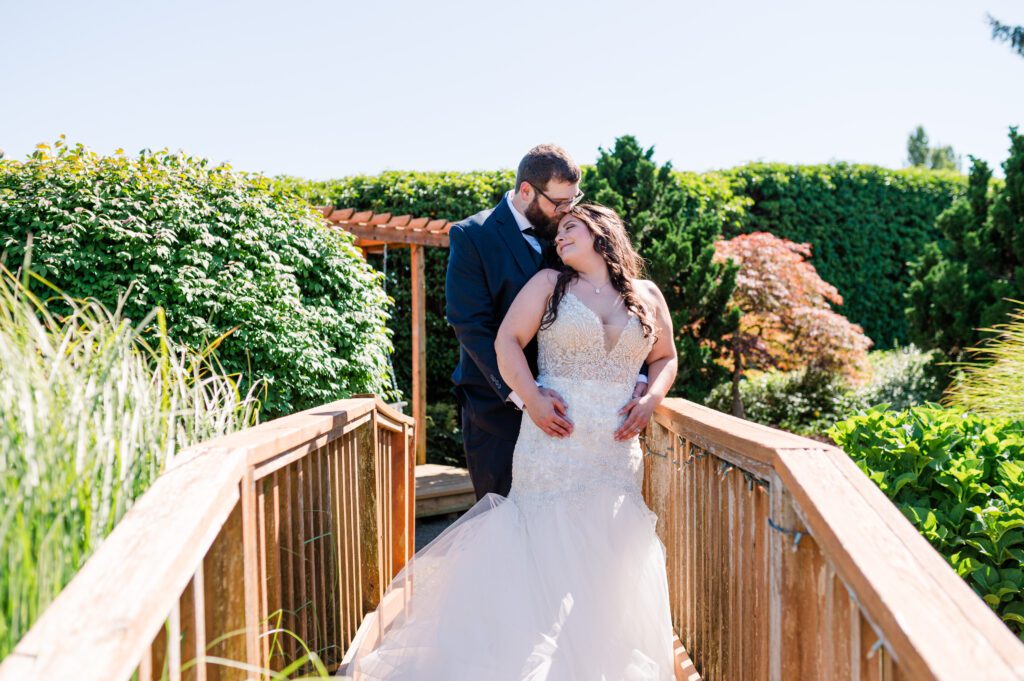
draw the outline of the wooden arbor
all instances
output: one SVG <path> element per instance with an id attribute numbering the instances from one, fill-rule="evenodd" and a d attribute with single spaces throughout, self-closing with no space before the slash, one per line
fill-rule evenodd
<path id="1" fill-rule="evenodd" d="M 448 233 L 451 223 L 445 219 L 414 218 L 408 215 L 394 216 L 390 213 L 358 212 L 353 209 L 336 209 L 327 206 L 322 212 L 329 224 L 352 233 L 356 238 L 356 244 L 364 254 L 381 254 L 385 249 L 410 248 L 411 282 L 412 367 L 412 414 L 418 426 L 415 430 L 416 464 L 426 464 L 426 424 L 425 420 L 426 394 L 425 268 L 424 247 L 449 247 Z"/>

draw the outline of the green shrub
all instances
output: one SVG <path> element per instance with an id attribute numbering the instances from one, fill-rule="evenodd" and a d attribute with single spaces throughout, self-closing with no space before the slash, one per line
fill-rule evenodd
<path id="1" fill-rule="evenodd" d="M 941 370 L 935 365 L 941 356 L 934 352 L 925 352 L 912 345 L 903 347 L 869 353 L 868 357 L 872 367 L 872 376 L 869 382 L 857 390 L 857 398 L 865 407 L 885 403 L 894 409 L 902 409 L 940 400 L 943 388 L 939 376 Z"/>
<path id="2" fill-rule="evenodd" d="M 1000 416 L 1024 421 L 1024 309 L 1019 308 L 1009 315 L 1007 323 L 998 325 L 989 331 L 998 334 L 985 342 L 980 347 L 967 350 L 973 361 L 959 365 L 959 375 L 947 394 L 947 402 L 953 406 L 988 416 Z"/>
<path id="3" fill-rule="evenodd" d="M 427 425 L 427 463 L 441 464 L 465 468 L 466 464 L 461 427 L 458 415 L 458 408 L 456 403 L 448 402 L 434 402 L 427 405 L 426 411 Z"/>
<path id="4" fill-rule="evenodd" d="M 196 348 L 237 328 L 220 348 L 220 359 L 227 371 L 242 373 L 245 386 L 262 379 L 268 383 L 265 414 L 274 416 L 322 404 L 355 392 L 387 393 L 388 352 L 387 305 L 379 274 L 363 260 L 348 234 L 328 229 L 303 201 L 272 191 L 267 180 L 185 155 L 145 151 L 137 159 L 124 156 L 102 157 L 80 146 L 68 147 L 60 140 L 53 151 L 45 145 L 24 162 L 0 161 L 0 248 L 12 263 L 21 259 L 29 234 L 35 237 L 35 264 L 40 273 L 73 296 L 92 296 L 111 307 L 134 284 L 124 301 L 123 315 L 137 321 L 158 304 L 166 309 L 170 335 Z"/>
<path id="5" fill-rule="evenodd" d="M 883 404 L 835 425 L 828 433 L 840 445 L 967 582 L 1020 637 L 1024 630 L 1024 423 L 979 416 L 930 405 L 895 412 Z"/>
<path id="6" fill-rule="evenodd" d="M 828 428 L 860 407 L 860 402 L 843 377 L 837 374 L 806 369 L 787 372 L 773 371 L 753 372 L 739 383 L 741 396 L 745 409 L 745 417 L 749 420 L 810 437 L 821 438 Z M 708 406 L 729 413 L 731 409 L 731 384 L 727 382 L 719 385 L 711 392 L 706 402 Z"/>
<path id="7" fill-rule="evenodd" d="M 167 334 L 166 321 L 161 308 L 133 322 L 93 301 L 78 301 L 59 294 L 49 305 L 40 299 L 53 294 L 37 281 L 23 287 L 7 269 L 0 268 L 0 491 L 4 517 L 0 525 L 0 660 L 11 650 L 179 449 L 256 423 L 256 395 L 242 393 L 234 379 L 224 374 L 212 353 L 215 346 L 196 351 L 179 346 Z"/>

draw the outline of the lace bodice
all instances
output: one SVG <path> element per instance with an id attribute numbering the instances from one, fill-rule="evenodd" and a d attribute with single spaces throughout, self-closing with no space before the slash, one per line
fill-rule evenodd
<path id="1" fill-rule="evenodd" d="M 574 431 L 564 439 L 548 436 L 525 413 L 514 452 L 512 489 L 509 496 L 525 514 L 542 511 L 551 503 L 563 503 L 578 507 L 591 493 L 610 490 L 630 495 L 642 505 L 642 454 L 637 437 L 617 442 L 613 434 L 625 418 L 617 413 L 631 398 L 639 370 L 654 342 L 653 336 L 645 337 L 638 318 L 632 312 L 610 351 L 605 349 L 604 329 L 599 316 L 572 293 L 566 293 L 559 304 L 557 319 L 551 326 L 538 332 L 539 383 L 555 390 L 566 400 Z"/>
<path id="2" fill-rule="evenodd" d="M 645 338 L 638 317 L 631 312 L 611 351 L 605 349 L 604 330 L 600 319 L 596 313 L 571 292 L 567 291 L 559 303 L 557 318 L 552 325 L 538 332 L 538 365 L 541 376 L 600 380 L 635 384 L 637 374 L 654 341 L 652 336 Z"/>

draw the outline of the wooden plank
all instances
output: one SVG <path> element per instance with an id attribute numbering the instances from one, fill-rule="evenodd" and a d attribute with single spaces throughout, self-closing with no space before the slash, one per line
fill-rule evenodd
<path id="1" fill-rule="evenodd" d="M 193 601 L 192 610 L 193 614 L 192 625 L 195 632 L 195 645 L 197 653 L 197 662 L 195 668 L 195 681 L 206 681 L 208 677 L 205 659 L 207 644 L 205 621 L 206 616 L 205 607 L 205 580 L 202 562 L 201 561 L 192 577 Z"/>
<path id="2" fill-rule="evenodd" d="M 422 246 L 412 247 L 410 258 L 411 284 L 412 363 L 412 384 L 413 416 L 418 427 L 416 431 L 416 459 L 418 464 L 426 464 L 426 340 L 425 301 L 426 295 L 425 272 L 425 255 Z"/>
<path id="3" fill-rule="evenodd" d="M 237 501 L 237 483 L 244 468 L 244 457 L 229 452 L 218 458 L 204 458 L 161 475 L 127 513 L 104 542 L 7 657 L 0 668 L 0 679 L 7 680 L 72 678 L 101 681 L 129 677 L 144 650 L 163 627 L 165 619 Z"/>
<path id="4" fill-rule="evenodd" d="M 260 667 L 263 661 L 259 652 L 259 633 L 261 619 L 267 615 L 261 611 L 261 588 L 259 576 L 259 558 L 257 514 L 256 484 L 251 467 L 247 467 L 240 483 L 240 505 L 242 517 L 242 529 L 241 546 L 243 566 L 243 588 L 245 661 L 252 667 Z"/>
<path id="5" fill-rule="evenodd" d="M 383 530 L 378 525 L 378 512 L 376 455 L 372 448 L 372 436 L 369 428 L 364 428 L 354 433 L 357 441 L 356 451 L 358 471 L 357 476 L 357 492 L 358 496 L 357 509 L 359 528 L 359 556 L 361 608 L 364 615 L 374 609 L 379 601 L 382 579 L 378 548 L 381 544 Z"/>
<path id="6" fill-rule="evenodd" d="M 980 673 L 987 679 L 1018 679 L 1024 677 L 1024 648 L 1006 627 L 994 628 L 997 617 L 980 599 L 966 597 L 970 590 L 937 553 L 924 551 L 914 545 L 925 540 L 916 533 L 897 533 L 892 527 L 906 521 L 894 506 L 870 501 L 871 495 L 885 496 L 873 486 L 851 484 L 849 477 L 860 473 L 842 452 L 830 448 L 800 452 L 779 452 L 779 475 L 795 499 L 812 532 L 841 577 L 854 590 L 861 605 L 886 636 L 887 643 L 911 678 L 977 678 Z"/>
<path id="7" fill-rule="evenodd" d="M 243 521 L 241 505 L 236 505 L 204 560 L 204 582 L 206 611 L 205 624 L 207 635 L 210 640 L 208 647 L 209 655 L 239 662 L 247 660 L 247 644 L 244 630 L 246 618 L 243 548 Z M 241 670 L 218 664 L 208 664 L 208 677 L 211 681 L 245 679 L 247 675 Z"/>

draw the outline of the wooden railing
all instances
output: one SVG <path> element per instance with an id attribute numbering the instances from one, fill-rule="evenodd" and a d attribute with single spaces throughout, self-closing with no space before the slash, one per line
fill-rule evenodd
<path id="1" fill-rule="evenodd" d="M 183 451 L 136 504 L 0 666 L 1 680 L 62 679 L 113 681 L 124 679 L 256 679 L 256 668 L 279 670 L 305 653 L 295 639 L 273 630 L 286 629 L 300 637 L 332 669 L 336 668 L 366 613 L 376 607 L 384 587 L 411 556 L 414 546 L 414 477 L 413 422 L 371 396 L 357 396 L 263 424 Z"/>
<path id="2" fill-rule="evenodd" d="M 680 399 L 666 399 L 645 435 L 645 498 L 658 519 L 658 532 L 667 549 L 673 623 L 704 681 L 795 681 L 967 679 L 1024 680 L 1024 647 L 842 450 L 741 420 Z"/>

